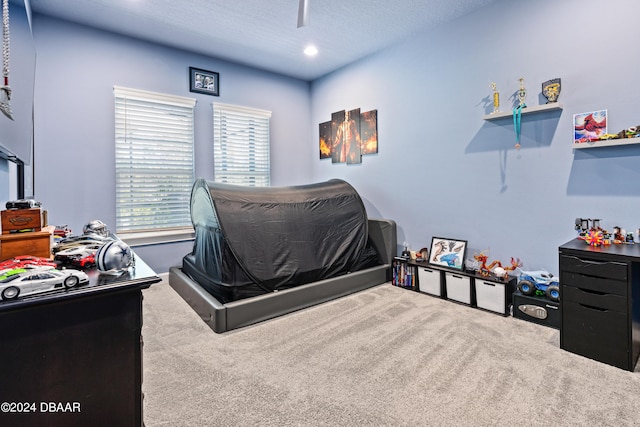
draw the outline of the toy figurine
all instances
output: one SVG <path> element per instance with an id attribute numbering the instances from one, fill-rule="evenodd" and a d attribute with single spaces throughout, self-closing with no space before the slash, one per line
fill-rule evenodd
<path id="1" fill-rule="evenodd" d="M 575 224 L 575 229 L 580 231 L 579 232 L 579 236 L 584 237 L 589 229 L 589 219 L 577 218 L 576 217 Z"/>
<path id="2" fill-rule="evenodd" d="M 623 234 L 621 229 L 619 226 L 615 226 L 614 228 L 614 232 L 613 239 L 614 243 L 623 243 L 625 240 L 624 234 Z"/>
<path id="3" fill-rule="evenodd" d="M 492 261 L 489 265 L 485 264 L 489 257 L 483 252 L 479 254 L 474 255 L 474 259 L 479 262 L 479 266 L 477 270 L 479 274 L 486 277 L 492 272 L 499 278 L 506 278 L 508 275 L 508 271 L 514 271 L 518 268 L 522 266 L 520 259 L 511 258 L 511 266 L 503 267 L 501 262 L 497 260 Z"/>
<path id="4" fill-rule="evenodd" d="M 600 230 L 590 230 L 585 237 L 585 242 L 591 246 L 594 247 L 598 247 L 604 244 L 604 239 L 603 232 Z"/>
<path id="5" fill-rule="evenodd" d="M 416 261 L 421 262 L 428 260 L 428 250 L 427 248 L 423 248 L 419 250 L 421 251 L 416 252 Z"/>

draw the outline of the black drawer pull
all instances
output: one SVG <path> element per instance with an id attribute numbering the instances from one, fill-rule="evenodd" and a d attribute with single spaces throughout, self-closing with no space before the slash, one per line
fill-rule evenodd
<path id="1" fill-rule="evenodd" d="M 464 277 L 456 275 L 452 275 L 453 278 L 461 279 Z"/>
<path id="2" fill-rule="evenodd" d="M 584 264 L 601 265 L 607 265 L 612 264 L 624 266 L 625 264 L 617 262 L 608 261 L 604 261 L 602 262 L 583 259 L 578 257 L 574 256 L 565 255 L 565 257 L 573 259 L 579 261 L 579 262 Z"/>
<path id="3" fill-rule="evenodd" d="M 581 303 L 579 303 L 579 305 L 585 308 L 594 310 L 602 312 L 605 312 L 609 310 L 605 309 L 588 305 Z"/>
<path id="4" fill-rule="evenodd" d="M 483 281 L 482 283 L 485 285 L 490 286 L 494 286 L 495 288 L 496 284 L 494 283 Z"/>
<path id="5" fill-rule="evenodd" d="M 587 289 L 578 287 L 579 290 L 585 293 L 587 293 L 602 296 L 611 294 L 603 292 Z"/>
<path id="6" fill-rule="evenodd" d="M 424 268 L 423 267 L 423 271 L 430 273 L 433 273 L 433 270 L 428 269 Z"/>

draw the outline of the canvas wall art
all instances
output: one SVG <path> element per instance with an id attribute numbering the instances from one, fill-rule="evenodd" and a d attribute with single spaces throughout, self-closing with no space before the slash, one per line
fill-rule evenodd
<path id="1" fill-rule="evenodd" d="M 378 150 L 377 110 L 362 112 L 358 108 L 347 111 L 344 110 L 332 113 L 330 122 L 319 123 L 319 159 L 331 158 L 333 163 L 358 164 L 362 162 L 362 155 L 369 154 L 376 154 Z"/>
<path id="2" fill-rule="evenodd" d="M 601 136 L 607 133 L 607 110 L 600 110 L 597 111 L 575 114 L 573 118 L 574 126 L 574 143 L 587 142 L 594 140 L 598 140 Z"/>

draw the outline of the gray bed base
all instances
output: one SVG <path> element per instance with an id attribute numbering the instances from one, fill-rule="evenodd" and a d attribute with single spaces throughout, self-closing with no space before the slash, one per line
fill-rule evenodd
<path id="1" fill-rule="evenodd" d="M 331 300 L 381 284 L 390 280 L 392 260 L 396 253 L 397 243 L 396 224 L 393 220 L 379 219 L 368 219 L 369 236 L 375 248 L 386 263 L 381 265 L 329 279 L 303 285 L 285 290 L 222 304 L 197 283 L 184 273 L 180 267 L 171 267 L 169 274 L 169 284 L 193 309 L 214 332 L 220 333 L 250 325 Z"/>

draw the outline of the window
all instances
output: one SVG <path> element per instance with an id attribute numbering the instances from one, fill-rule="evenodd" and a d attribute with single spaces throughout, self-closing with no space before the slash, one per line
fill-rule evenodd
<path id="1" fill-rule="evenodd" d="M 115 103 L 116 220 L 117 233 L 153 232 L 183 229 L 191 226 L 190 211 L 190 194 L 194 180 L 193 151 L 194 133 L 193 128 L 195 99 L 118 87 L 114 87 Z"/>
<path id="2" fill-rule="evenodd" d="M 216 182 L 250 186 L 270 186 L 269 134 L 271 112 L 251 108 L 218 103 L 213 103 L 214 138 L 214 178 Z"/>

